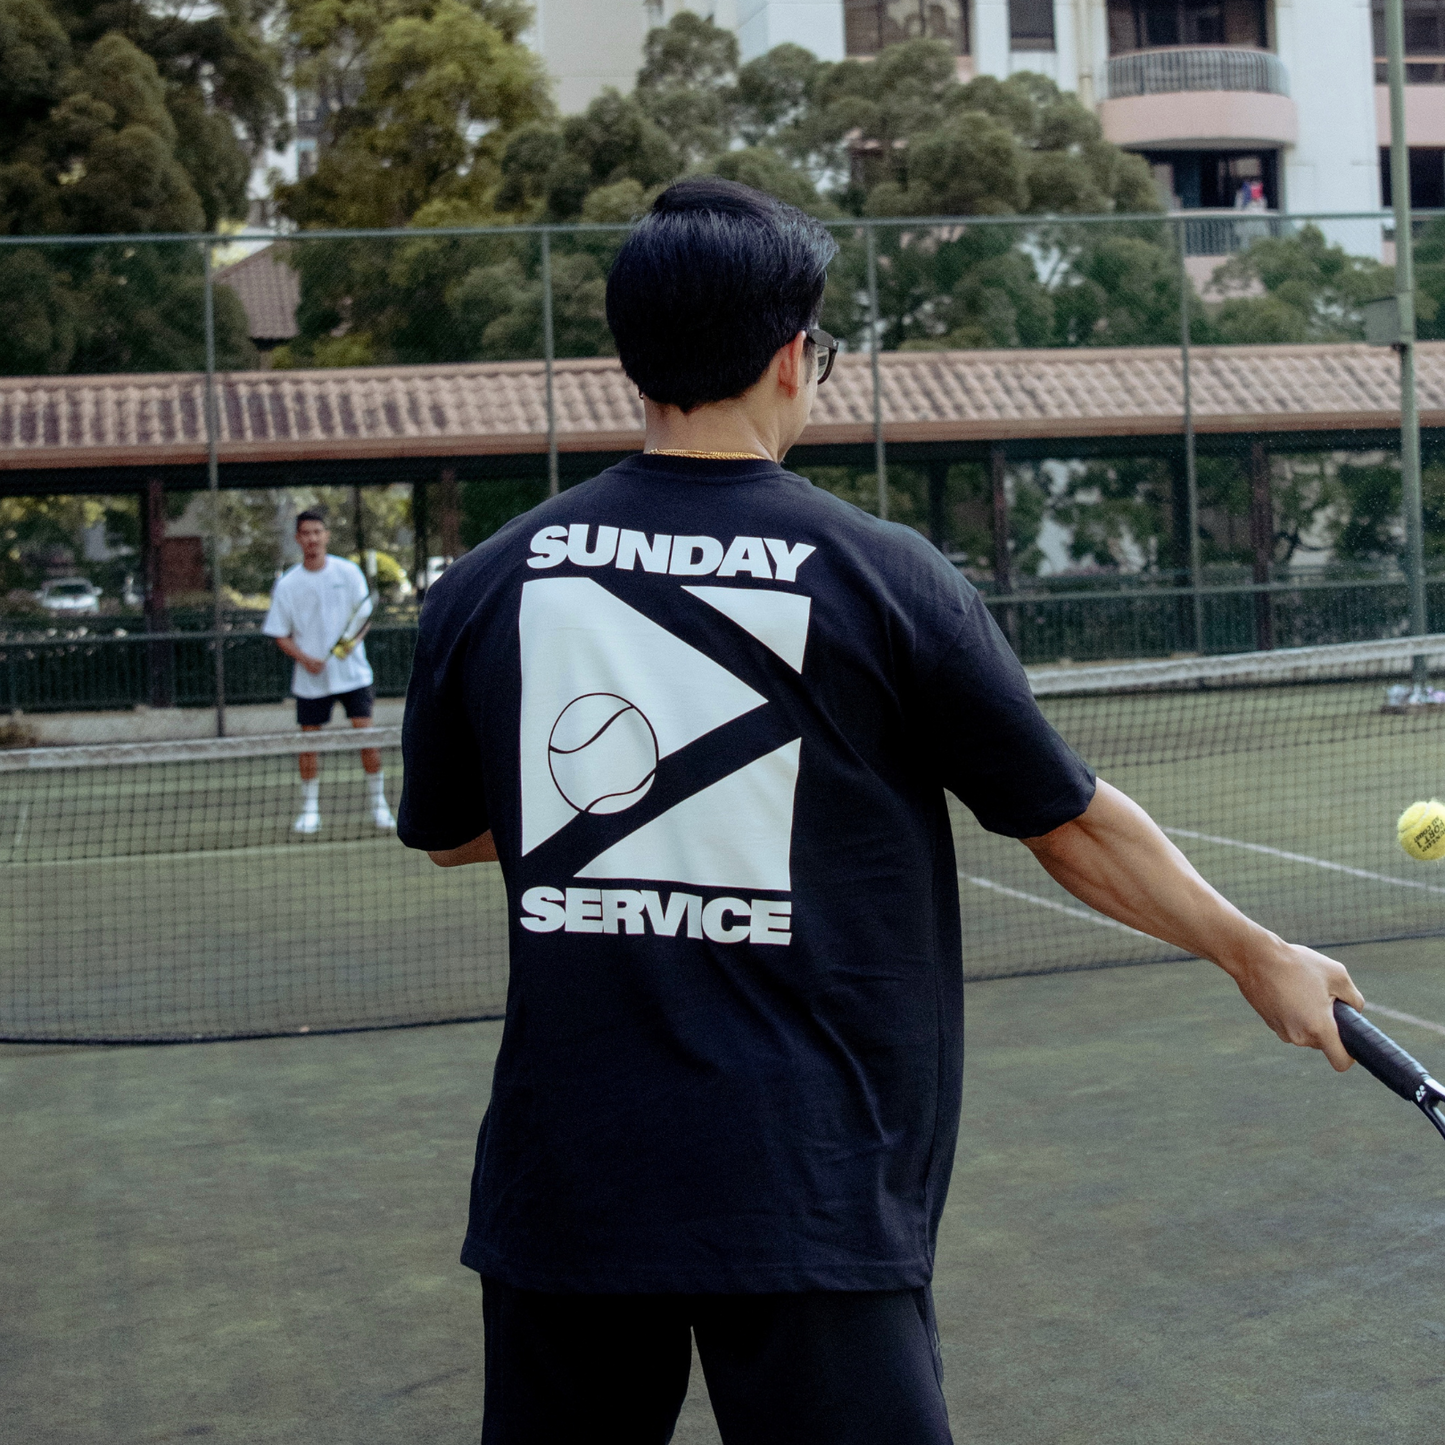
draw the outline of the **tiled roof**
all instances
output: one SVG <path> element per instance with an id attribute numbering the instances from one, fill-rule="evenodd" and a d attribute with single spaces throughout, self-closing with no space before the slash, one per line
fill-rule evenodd
<path id="1" fill-rule="evenodd" d="M 541 362 L 229 373 L 218 378 L 222 462 L 526 454 L 546 451 L 545 392 Z M 887 353 L 879 359 L 885 438 L 894 442 L 1033 440 L 1177 435 L 1183 428 L 1180 353 L 1171 348 L 1028 351 Z M 204 459 L 203 378 L 193 374 L 0 378 L 0 469 L 192 464 Z M 1316 432 L 1398 426 L 1398 367 L 1393 351 L 1361 344 L 1196 348 L 1191 371 L 1196 429 L 1201 433 Z M 562 451 L 603 452 L 633 449 L 642 441 L 642 408 L 635 389 L 611 359 L 558 361 L 555 376 L 558 440 Z M 864 444 L 873 436 L 870 368 L 867 356 L 844 355 L 820 395 L 804 444 Z M 1422 425 L 1445 427 L 1445 342 L 1419 346 L 1418 375 Z"/>
<path id="2" fill-rule="evenodd" d="M 231 287 L 238 295 L 247 316 L 248 334 L 253 341 L 275 343 L 290 340 L 298 334 L 296 313 L 300 298 L 299 276 L 294 269 L 278 258 L 273 247 L 267 246 L 238 262 L 216 271 L 214 279 L 217 283 Z"/>

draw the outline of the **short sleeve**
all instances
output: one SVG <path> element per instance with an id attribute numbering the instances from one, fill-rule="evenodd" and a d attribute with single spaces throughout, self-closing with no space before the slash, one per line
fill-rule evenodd
<path id="1" fill-rule="evenodd" d="M 1079 816 L 1089 805 L 1096 785 L 1093 772 L 1064 741 L 1038 708 L 1022 667 L 980 597 L 972 593 L 964 600 L 961 624 L 935 654 L 920 678 L 921 733 L 929 739 L 929 752 L 940 782 L 974 813 L 980 824 L 990 831 L 1015 838 L 1037 837 Z"/>
<path id="2" fill-rule="evenodd" d="M 402 733 L 403 789 L 398 820 L 398 836 L 406 846 L 433 852 L 462 846 L 488 830 L 491 822 L 486 804 L 481 754 L 466 708 L 460 673 L 462 647 L 436 635 L 440 628 L 424 608 L 407 695 Z"/>
<path id="3" fill-rule="evenodd" d="M 288 592 L 282 577 L 274 586 L 270 606 L 262 630 L 264 634 L 273 637 L 289 637 L 294 631 L 293 622 L 287 600 Z"/>

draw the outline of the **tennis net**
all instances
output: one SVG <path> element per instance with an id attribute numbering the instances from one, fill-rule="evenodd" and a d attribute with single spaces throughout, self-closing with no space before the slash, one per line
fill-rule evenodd
<path id="1" fill-rule="evenodd" d="M 498 868 L 437 869 L 376 825 L 357 749 L 379 747 L 392 809 L 401 784 L 397 728 L 298 736 L 0 752 L 0 1038 L 28 1041 L 167 1041 L 397 1026 L 498 1016 L 506 1006 L 507 904 Z M 1030 677 L 1045 712 L 1100 774 L 1138 799 L 1222 892 L 1263 923 L 1295 941 L 1325 945 L 1445 933 L 1445 872 L 1407 859 L 1394 840 L 1394 817 L 1413 800 L 1445 792 L 1445 691 L 1414 695 L 1408 678 L 1413 653 L 1445 664 L 1445 635 L 1230 657 L 1035 670 Z M 978 979 L 1126 965 L 1184 956 L 1078 905 L 1014 842 L 988 834 L 954 806 L 967 976 Z M 321 752 L 321 830 L 312 837 L 293 832 L 299 804 L 296 753 Z"/>
<path id="2" fill-rule="evenodd" d="M 392 811 L 401 789 L 398 727 L 298 735 L 0 752 L 0 1036 L 13 1040 L 170 1041 L 383 1027 L 498 1015 L 506 1002 L 506 916 L 503 889 L 496 868 L 439 869 L 378 826 L 359 751 L 378 749 Z M 319 830 L 311 836 L 293 831 L 301 811 L 297 753 L 320 753 Z"/>
<path id="3" fill-rule="evenodd" d="M 1445 691 L 1411 686 L 1411 657 L 1422 654 L 1432 670 L 1445 661 L 1445 636 L 1111 666 L 1053 667 L 1030 671 L 1030 681 L 1046 715 L 1099 774 L 1140 802 L 1209 881 L 1252 917 L 1291 941 L 1326 946 L 1445 933 L 1445 871 L 1409 859 L 1395 842 L 1395 818 L 1411 801 L 1445 793 Z M 1051 881 L 1022 847 L 984 832 L 961 808 L 954 809 L 968 973 L 976 979 L 1160 961 L 1185 955 L 1090 911 Z"/>

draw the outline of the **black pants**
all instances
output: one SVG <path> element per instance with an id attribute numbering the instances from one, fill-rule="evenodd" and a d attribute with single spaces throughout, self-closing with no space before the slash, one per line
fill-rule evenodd
<path id="1" fill-rule="evenodd" d="M 931 1297 L 928 1290 L 852 1293 L 823 1292 L 757 1295 L 561 1295 L 532 1292 L 484 1279 L 485 1395 L 482 1445 L 568 1445 L 605 1439 L 611 1445 L 667 1445 L 687 1390 L 694 1336 L 720 1434 L 726 1445 L 951 1445 Z"/>

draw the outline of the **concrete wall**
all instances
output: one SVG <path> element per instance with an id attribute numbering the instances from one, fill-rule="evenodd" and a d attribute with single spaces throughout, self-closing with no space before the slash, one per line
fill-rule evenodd
<path id="1" fill-rule="evenodd" d="M 735 0 L 737 18 L 736 25 L 743 62 L 752 59 L 783 43 L 799 44 L 824 60 L 841 60 L 844 55 L 844 21 L 842 0 Z M 725 23 L 720 15 L 716 23 Z"/>
<path id="2" fill-rule="evenodd" d="M 1292 95 L 1298 111 L 1299 143 L 1283 153 L 1283 204 L 1286 209 L 1302 212 L 1371 210 L 1379 206 L 1378 154 L 1375 131 L 1372 28 L 1370 0 L 1274 0 L 1278 52 L 1289 73 Z"/>
<path id="3" fill-rule="evenodd" d="M 1411 147 L 1445 147 L 1445 85 L 1407 85 L 1405 89 L 1405 112 L 1407 144 Z M 1376 138 L 1378 146 L 1388 147 L 1391 141 L 1388 87 L 1375 86 Z"/>
<path id="4" fill-rule="evenodd" d="M 649 24 L 656 20 L 658 12 L 639 0 L 534 0 L 534 23 L 527 40 L 543 59 L 554 82 L 554 96 L 562 114 L 579 112 L 607 86 L 626 93 L 631 90 L 641 61 L 643 40 Z"/>

